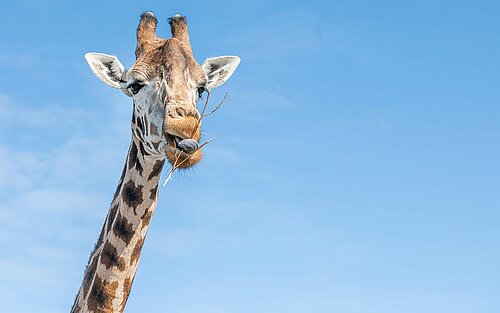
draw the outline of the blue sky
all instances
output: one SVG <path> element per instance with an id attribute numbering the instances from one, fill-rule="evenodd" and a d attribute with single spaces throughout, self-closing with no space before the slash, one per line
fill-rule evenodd
<path id="1" fill-rule="evenodd" d="M 0 292 L 0 312 L 68 312 L 80 283 L 86 261 L 100 230 L 120 174 L 130 139 L 131 99 L 95 79 L 82 56 L 91 51 L 117 55 L 126 67 L 134 62 L 135 31 L 140 13 L 151 9 L 159 19 L 158 33 L 165 38 L 169 32 L 167 18 L 178 12 L 188 16 L 192 46 L 199 62 L 210 56 L 239 55 L 243 61 L 231 79 L 213 94 L 219 99 L 229 90 L 231 94 L 220 111 L 203 122 L 205 138 L 217 137 L 206 149 L 203 163 L 190 171 L 175 174 L 173 181 L 161 190 L 159 204 L 146 241 L 127 312 L 242 312 L 387 312 L 500 312 L 500 270 L 500 164 L 500 95 L 498 91 L 500 64 L 500 3 L 492 1 L 216 1 L 69 2 L 32 0 L 1 3 L 0 68 L 3 78 L 0 87 Z"/>

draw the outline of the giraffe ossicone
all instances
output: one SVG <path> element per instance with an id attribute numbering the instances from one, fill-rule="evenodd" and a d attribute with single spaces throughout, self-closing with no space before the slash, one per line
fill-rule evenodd
<path id="1" fill-rule="evenodd" d="M 173 38 L 163 39 L 156 35 L 157 20 L 152 12 L 145 12 L 141 16 L 137 32 L 136 61 L 129 69 L 125 68 L 116 56 L 99 53 L 86 53 L 85 58 L 94 74 L 102 81 L 110 86 L 121 90 L 133 100 L 132 139 L 121 177 L 98 240 L 88 262 L 81 285 L 72 308 L 70 312 L 91 312 L 110 313 L 123 312 L 131 290 L 142 248 L 151 219 L 157 204 L 159 178 L 166 159 L 172 165 L 177 164 L 182 168 L 188 168 L 199 162 L 202 156 L 200 141 L 201 116 L 195 105 L 201 93 L 221 85 L 231 76 L 240 62 L 240 57 L 226 56 L 206 59 L 201 65 L 194 58 L 189 39 L 186 18 L 177 13 L 169 21 Z"/>

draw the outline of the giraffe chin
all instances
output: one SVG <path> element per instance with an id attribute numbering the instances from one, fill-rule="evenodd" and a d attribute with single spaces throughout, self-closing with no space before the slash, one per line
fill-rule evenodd
<path id="1" fill-rule="evenodd" d="M 202 158 L 202 150 L 196 150 L 193 154 L 188 154 L 178 149 L 168 145 L 166 152 L 166 156 L 168 161 L 172 166 L 176 163 L 176 167 L 185 169 L 193 166 L 199 162 Z"/>

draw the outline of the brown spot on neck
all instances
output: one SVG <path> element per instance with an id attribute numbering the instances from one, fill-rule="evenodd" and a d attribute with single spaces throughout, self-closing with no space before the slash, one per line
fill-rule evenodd
<path id="1" fill-rule="evenodd" d="M 126 267 L 124 258 L 119 256 L 116 248 L 108 241 L 104 245 L 103 249 L 101 253 L 101 263 L 108 269 L 112 267 L 117 267 L 120 271 L 124 271 Z"/>
<path id="2" fill-rule="evenodd" d="M 153 208 L 146 210 L 142 217 L 141 218 L 142 224 L 141 229 L 143 229 L 145 227 L 149 226 L 150 222 L 151 222 L 152 216 L 154 212 Z"/>
<path id="3" fill-rule="evenodd" d="M 143 187 L 142 185 L 135 185 L 134 181 L 130 180 L 123 186 L 122 198 L 125 204 L 134 210 L 134 214 L 137 214 L 136 210 L 139 205 L 142 204 L 143 200 L 143 195 L 142 191 Z"/>
<path id="4" fill-rule="evenodd" d="M 133 225 L 130 223 L 128 221 L 121 213 L 118 213 L 118 215 L 114 224 L 113 229 L 114 234 L 119 238 L 124 241 L 126 245 L 128 245 L 133 237 L 134 233 Z"/>
<path id="5" fill-rule="evenodd" d="M 112 304 L 115 297 L 116 291 L 118 287 L 118 282 L 108 282 L 104 281 L 98 276 L 96 276 L 91 290 L 89 295 L 88 302 L 88 308 L 90 312 L 99 313 L 107 313 L 112 312 Z"/>
<path id="6" fill-rule="evenodd" d="M 131 266 L 136 262 L 139 260 L 142 248 L 144 242 L 144 238 L 140 238 L 137 242 L 133 250 L 130 260 L 130 264 Z"/>
<path id="7" fill-rule="evenodd" d="M 85 272 L 83 286 L 83 295 L 84 299 L 86 297 L 91 283 L 93 279 L 96 272 L 97 266 L 98 256 L 94 256 L 91 263 L 90 264 L 87 268 Z"/>
<path id="8" fill-rule="evenodd" d="M 161 172 L 163 168 L 165 161 L 164 159 L 160 160 L 157 160 L 153 166 L 152 170 L 150 173 L 148 177 L 148 180 L 150 180 L 155 177 L 159 175 Z"/>
<path id="9" fill-rule="evenodd" d="M 138 157 L 138 150 L 136 144 L 133 142 L 132 142 L 129 153 L 129 156 L 128 169 L 130 169 L 134 167 Z"/>
<path id="10" fill-rule="evenodd" d="M 159 136 L 158 129 L 156 125 L 152 122 L 150 122 L 150 133 L 153 135 Z"/>
<path id="11" fill-rule="evenodd" d="M 112 225 L 117 213 L 119 206 L 120 205 L 116 204 L 115 205 L 111 207 L 109 212 L 108 215 L 106 223 L 107 223 L 107 230 L 108 232 L 112 230 L 111 229 Z"/>
<path id="12" fill-rule="evenodd" d="M 150 200 L 154 200 L 153 201 L 157 198 L 158 189 L 158 185 L 155 185 L 150 191 Z"/>
<path id="13" fill-rule="evenodd" d="M 129 154 L 128 167 L 128 169 L 132 169 L 134 166 L 140 175 L 142 175 L 143 171 L 143 167 L 138 156 L 138 150 L 136 144 L 133 142 L 132 142 Z"/>

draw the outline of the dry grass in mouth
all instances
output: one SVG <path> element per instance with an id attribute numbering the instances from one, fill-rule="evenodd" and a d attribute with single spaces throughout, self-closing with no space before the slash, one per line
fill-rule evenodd
<path id="1" fill-rule="evenodd" d="M 179 160 L 183 152 L 182 151 L 177 155 L 170 171 L 165 181 L 162 186 L 165 187 L 170 180 L 172 180 L 172 176 L 175 171 L 183 164 L 188 160 L 198 151 L 211 142 L 215 138 L 211 138 L 202 144 L 186 158 L 179 162 Z M 217 111 L 222 105 L 230 93 L 227 91 L 223 98 L 216 106 L 211 112 L 204 114 L 208 106 L 209 100 L 211 94 L 210 91 L 207 91 L 207 95 L 204 106 L 202 111 L 201 116 L 191 136 L 192 137 L 200 125 L 203 118 L 211 115 Z M 174 139 L 174 151 L 178 150 L 177 149 L 177 144 Z"/>

